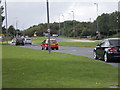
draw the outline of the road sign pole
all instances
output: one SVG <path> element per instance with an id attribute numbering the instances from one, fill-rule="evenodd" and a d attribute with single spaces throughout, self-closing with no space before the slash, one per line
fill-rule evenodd
<path id="1" fill-rule="evenodd" d="M 49 18 L 49 5 L 48 0 L 47 1 L 47 21 L 48 25 L 47 23 L 48 33 L 48 47 L 49 55 L 51 53 L 50 42 L 50 31 Z"/>

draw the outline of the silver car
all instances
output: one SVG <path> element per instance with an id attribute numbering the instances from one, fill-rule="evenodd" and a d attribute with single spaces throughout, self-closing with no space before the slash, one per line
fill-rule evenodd
<path id="1" fill-rule="evenodd" d="M 25 38 L 24 41 L 25 44 L 32 44 L 32 39 L 30 38 Z"/>

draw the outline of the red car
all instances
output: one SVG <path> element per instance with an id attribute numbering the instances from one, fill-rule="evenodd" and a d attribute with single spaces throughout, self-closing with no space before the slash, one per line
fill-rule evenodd
<path id="1" fill-rule="evenodd" d="M 50 46 L 52 50 L 56 49 L 56 50 L 60 49 L 58 47 L 58 43 L 56 39 L 50 39 Z M 47 50 L 48 50 L 48 39 L 47 39 L 43 41 L 41 45 L 43 51 L 44 49 Z"/>

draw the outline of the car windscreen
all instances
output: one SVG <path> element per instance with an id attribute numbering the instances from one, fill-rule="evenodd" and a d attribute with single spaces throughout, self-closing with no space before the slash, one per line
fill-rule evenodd
<path id="1" fill-rule="evenodd" d="M 55 40 L 50 40 L 50 43 L 57 43 L 57 41 Z"/>
<path id="2" fill-rule="evenodd" d="M 110 44 L 111 45 L 116 46 L 120 46 L 120 39 L 115 39 L 117 40 L 109 40 Z"/>

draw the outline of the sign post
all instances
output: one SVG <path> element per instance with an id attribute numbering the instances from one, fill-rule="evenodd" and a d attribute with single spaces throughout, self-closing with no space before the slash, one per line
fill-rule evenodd
<path id="1" fill-rule="evenodd" d="M 47 1 L 47 21 L 48 25 L 47 23 L 48 33 L 48 47 L 49 55 L 51 53 L 50 40 L 50 31 L 49 18 L 49 5 L 48 0 Z"/>

